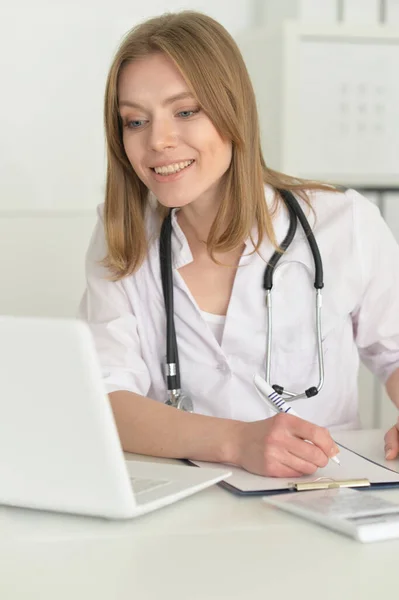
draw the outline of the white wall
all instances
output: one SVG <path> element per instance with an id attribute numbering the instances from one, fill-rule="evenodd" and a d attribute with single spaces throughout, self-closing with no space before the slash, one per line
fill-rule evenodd
<path id="1" fill-rule="evenodd" d="M 105 78 L 112 55 L 122 34 L 142 19 L 170 10 L 189 8 L 203 10 L 220 21 L 233 35 L 261 20 L 293 18 L 314 23 L 327 23 L 336 21 L 374 23 L 382 19 L 399 24 L 399 0 L 391 0 L 208 0 L 199 1 L 129 0 L 0 0 L 0 74 L 1 80 L 0 113 L 0 267 L 1 278 L 0 314 L 74 315 L 84 284 L 83 262 L 85 251 L 95 219 L 95 206 L 102 201 L 104 180 L 104 154 L 102 120 L 102 103 Z M 368 374 L 363 373 L 360 383 L 363 398 L 362 413 L 365 425 L 389 424 L 394 416 L 387 404 L 375 404 L 370 397 L 376 384 Z M 399 240 L 399 195 L 385 197 L 386 218 Z"/>
<path id="2" fill-rule="evenodd" d="M 239 34 L 239 43 L 249 66 L 257 93 L 266 162 L 278 169 L 293 174 L 355 185 L 370 184 L 381 187 L 398 186 L 399 178 L 398 148 L 399 121 L 395 96 L 398 91 L 392 57 L 398 59 L 399 13 L 399 0 L 266 0 L 262 5 L 262 16 L 267 27 L 261 27 Z M 361 420 L 365 427 L 381 426 L 386 428 L 392 425 L 397 416 L 397 410 L 389 401 L 381 386 L 365 368 L 361 366 L 359 378 Z M 355 89 L 384 90 L 383 101 L 369 94 L 366 100 L 355 97 L 351 98 L 349 119 L 339 135 L 337 114 L 344 103 L 334 105 L 334 91 L 345 78 L 345 68 L 349 69 L 349 82 L 355 86 L 357 76 L 361 84 Z M 399 241 L 399 193 L 374 194 L 369 192 L 370 199 L 378 204 L 385 219 Z M 353 43 L 345 44 L 344 59 L 339 64 L 336 47 L 324 57 L 318 50 L 332 32 L 339 34 L 345 32 L 364 37 L 364 46 Z M 296 32 L 308 32 L 311 43 L 303 44 L 307 54 L 300 55 L 301 45 L 294 42 Z M 364 127 L 365 118 L 358 118 L 365 106 L 372 127 Z M 388 50 L 376 68 L 377 60 L 381 56 L 384 35 L 390 41 L 385 44 Z M 373 32 L 378 41 L 375 53 L 370 43 Z M 288 21 L 295 21 L 298 27 L 281 27 Z M 387 83 L 386 87 L 375 84 L 380 80 Z M 348 142 L 348 122 L 351 127 L 351 136 Z M 305 77 L 307 72 L 311 73 L 308 82 Z M 331 151 L 334 146 L 336 151 L 335 157 Z M 391 139 L 396 141 L 390 148 Z M 378 132 L 375 126 L 378 117 Z"/>
<path id="3" fill-rule="evenodd" d="M 38 211 L 35 215 L 21 210 L 18 215 L 0 211 L 0 238 L 1 242 L 0 263 L 1 283 L 0 306 L 0 314 L 47 316 L 62 316 L 66 317 L 74 315 L 84 287 L 84 255 L 94 224 L 94 211 L 49 211 L 45 213 Z"/>
<path id="4" fill-rule="evenodd" d="M 131 0 L 0 0 L 0 71 L 1 77 L 0 114 L 0 265 L 1 279 L 0 314 L 74 315 L 84 286 L 83 257 L 95 220 L 95 208 L 103 199 L 105 165 L 102 115 L 103 93 L 107 71 L 114 52 L 122 35 L 141 20 L 168 11 L 192 8 L 206 12 L 220 21 L 233 34 L 252 23 L 252 4 L 245 0 L 234 0 L 234 11 L 231 0 L 173 1 L 149 0 L 142 2 Z"/>

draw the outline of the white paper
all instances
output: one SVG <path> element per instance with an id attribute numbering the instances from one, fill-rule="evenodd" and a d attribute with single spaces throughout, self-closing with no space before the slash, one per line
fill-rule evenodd
<path id="1" fill-rule="evenodd" d="M 325 468 L 319 469 L 311 476 L 303 476 L 299 478 L 282 478 L 264 477 L 252 474 L 240 468 L 228 465 L 229 469 L 232 473 L 227 482 L 238 489 L 246 492 L 264 490 L 273 490 L 288 489 L 291 482 L 310 482 L 321 477 L 336 480 L 359 479 L 367 479 L 372 483 L 382 483 L 395 482 L 399 483 L 399 474 L 389 470 L 379 465 L 375 464 L 343 447 L 338 455 L 342 465 L 338 465 L 331 461 Z M 192 461 L 195 464 L 201 467 L 209 467 L 212 463 Z"/>

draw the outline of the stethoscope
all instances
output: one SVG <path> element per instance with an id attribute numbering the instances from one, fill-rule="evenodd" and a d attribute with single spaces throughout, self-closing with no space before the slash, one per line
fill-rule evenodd
<path id="1" fill-rule="evenodd" d="M 322 342 L 321 319 L 323 276 L 323 270 L 320 252 L 309 223 L 297 200 L 291 192 L 286 190 L 278 190 L 282 197 L 288 210 L 290 223 L 288 231 L 283 241 L 280 245 L 281 251 L 274 252 L 265 269 L 263 281 L 263 287 L 266 293 L 267 323 L 266 356 L 266 368 L 265 379 L 280 395 L 293 400 L 312 397 L 318 394 L 324 384 L 324 364 Z M 316 291 L 315 301 L 318 368 L 319 380 L 317 386 L 313 386 L 298 394 L 284 389 L 282 386 L 270 383 L 271 379 L 272 323 L 272 299 L 273 275 L 277 265 L 284 252 L 288 249 L 295 236 L 298 220 L 302 226 L 312 254 L 315 267 L 315 274 L 314 287 Z M 193 412 L 193 401 L 183 393 L 181 388 L 179 360 L 174 318 L 173 275 L 172 260 L 172 208 L 162 224 L 160 236 L 160 263 L 162 284 L 166 316 L 166 358 L 165 373 L 168 391 L 167 404 L 184 411 Z"/>

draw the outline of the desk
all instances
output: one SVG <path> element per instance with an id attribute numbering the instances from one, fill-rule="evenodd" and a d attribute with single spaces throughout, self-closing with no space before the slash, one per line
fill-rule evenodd
<path id="1" fill-rule="evenodd" d="M 363 545 L 343 536 L 267 506 L 258 498 L 239 498 L 216 486 L 189 498 L 138 519 L 125 522 L 116 522 L 4 507 L 0 507 L 0 600 L 216 600 L 224 599 L 235 600 L 303 598 L 330 600 L 367 600 L 391 593 L 396 594 L 398 585 L 399 540 Z M 358 431 L 335 434 L 337 440 L 361 448 L 368 448 L 379 459 L 383 454 L 383 431 Z M 399 501 L 399 488 L 378 493 Z"/>

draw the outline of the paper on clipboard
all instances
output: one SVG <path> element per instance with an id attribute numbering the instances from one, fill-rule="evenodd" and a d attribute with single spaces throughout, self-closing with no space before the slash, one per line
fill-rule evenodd
<path id="1" fill-rule="evenodd" d="M 228 468 L 232 473 L 227 482 L 229 488 L 235 488 L 238 493 L 275 493 L 279 491 L 283 492 L 289 489 L 292 482 L 310 482 L 321 477 L 335 480 L 358 479 L 365 478 L 369 480 L 371 484 L 386 484 L 399 485 L 399 474 L 375 463 L 371 462 L 365 458 L 354 453 L 340 445 L 340 452 L 339 457 L 342 465 L 338 465 L 331 461 L 326 467 L 318 469 L 312 476 L 303 476 L 299 478 L 286 478 L 264 477 L 252 474 L 240 468 L 229 465 Z M 196 461 L 190 461 L 198 466 L 209 467 L 211 463 Z"/>

